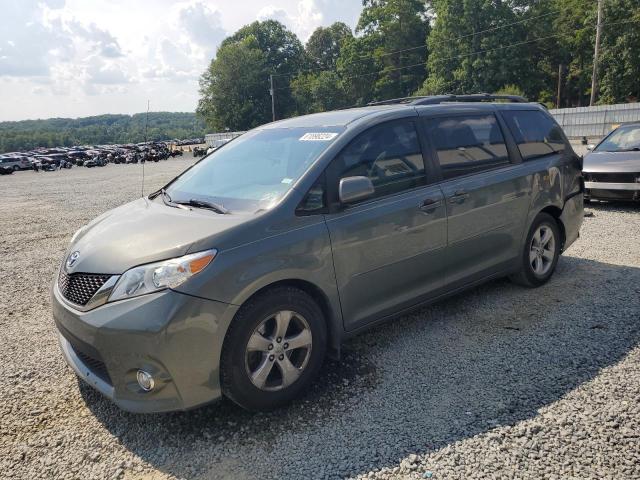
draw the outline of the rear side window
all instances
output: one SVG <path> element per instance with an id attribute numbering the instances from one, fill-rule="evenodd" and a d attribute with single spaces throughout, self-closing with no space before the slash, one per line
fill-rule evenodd
<path id="1" fill-rule="evenodd" d="M 332 165 L 332 176 L 338 180 L 342 178 L 353 176 L 365 176 L 371 179 L 375 189 L 374 198 L 395 193 L 421 185 L 425 184 L 425 168 L 421 149 L 414 122 L 405 120 L 386 123 L 373 127 L 361 134 L 341 152 Z"/>
<path id="2" fill-rule="evenodd" d="M 438 162 L 441 168 L 444 179 L 480 172 L 502 166 L 509 163 L 509 156 L 503 135 L 496 118 L 493 114 L 476 115 L 432 118 L 427 120 L 427 126 L 430 138 L 436 151 Z"/>
<path id="3" fill-rule="evenodd" d="M 550 118 L 542 112 L 538 111 L 504 111 L 502 114 L 508 126 L 512 133 L 524 160 L 529 160 L 552 154 L 563 153 L 566 147 L 561 128 Z"/>

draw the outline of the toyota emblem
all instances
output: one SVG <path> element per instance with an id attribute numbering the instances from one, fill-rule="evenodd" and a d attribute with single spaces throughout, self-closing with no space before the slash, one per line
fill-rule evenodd
<path id="1" fill-rule="evenodd" d="M 66 267 L 69 269 L 73 267 L 76 263 L 80 255 L 79 251 L 75 251 L 71 253 L 67 259 L 66 263 Z"/>

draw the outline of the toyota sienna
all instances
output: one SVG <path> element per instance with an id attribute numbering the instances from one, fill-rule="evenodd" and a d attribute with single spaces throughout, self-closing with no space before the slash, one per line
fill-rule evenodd
<path id="1" fill-rule="evenodd" d="M 259 126 L 221 147 L 152 194 L 107 212 L 80 229 L 73 237 L 52 289 L 54 316 L 64 357 L 78 376 L 128 412 L 153 412 L 189 409 L 225 396 L 249 410 L 271 410 L 290 401 L 314 379 L 327 355 L 337 359 L 343 339 L 409 310 L 504 275 L 523 285 L 534 288 L 549 281 L 561 253 L 577 239 L 583 216 L 583 187 L 580 158 L 576 156 L 561 129 L 543 107 L 518 97 L 472 96 L 409 97 L 365 107 L 303 116 Z"/>

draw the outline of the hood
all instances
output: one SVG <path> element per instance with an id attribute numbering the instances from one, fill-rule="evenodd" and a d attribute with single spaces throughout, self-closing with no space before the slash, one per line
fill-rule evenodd
<path id="1" fill-rule="evenodd" d="M 632 152 L 592 152 L 584 157 L 583 168 L 583 172 L 616 173 L 633 173 L 640 172 L 640 152 L 634 151 Z"/>
<path id="2" fill-rule="evenodd" d="M 167 206 L 160 202 L 144 199 L 140 199 L 107 212 L 89 223 L 70 247 L 68 253 L 79 252 L 76 262 L 71 268 L 66 268 L 68 273 L 80 272 L 87 273 L 120 274 L 135 266 L 181 256 L 189 253 L 189 248 L 195 241 L 202 241 L 238 225 L 247 219 L 247 215 L 235 214 L 220 215 L 210 211 L 201 209 L 186 210 Z"/>

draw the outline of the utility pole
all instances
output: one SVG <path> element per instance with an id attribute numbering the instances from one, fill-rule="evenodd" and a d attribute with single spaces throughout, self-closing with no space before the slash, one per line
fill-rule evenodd
<path id="1" fill-rule="evenodd" d="M 276 120 L 275 107 L 275 93 L 273 79 L 273 74 L 270 74 L 270 91 L 271 99 L 272 115 L 272 119 L 275 123 Z"/>
<path id="2" fill-rule="evenodd" d="M 596 100 L 598 85 L 598 71 L 599 53 L 601 41 L 603 8 L 603 0 L 598 0 L 597 5 L 597 25 L 594 54 L 592 78 L 591 94 L 590 101 L 590 106 L 594 105 Z"/>
<path id="3" fill-rule="evenodd" d="M 563 65 L 560 63 L 559 65 L 558 74 L 557 95 L 556 108 L 560 109 L 561 99 L 562 76 L 563 74 Z"/>

